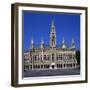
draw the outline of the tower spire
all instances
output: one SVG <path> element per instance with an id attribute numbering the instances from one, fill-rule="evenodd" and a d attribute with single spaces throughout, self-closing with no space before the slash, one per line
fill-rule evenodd
<path id="1" fill-rule="evenodd" d="M 54 20 L 52 18 L 52 22 L 51 25 L 54 26 Z"/>
<path id="2" fill-rule="evenodd" d="M 55 46 L 56 48 L 56 33 L 55 28 L 54 21 L 53 19 L 51 23 L 51 27 L 50 38 L 50 47 L 54 48 Z"/>
<path id="3" fill-rule="evenodd" d="M 41 38 L 41 44 L 44 44 L 43 38 Z"/>
<path id="4" fill-rule="evenodd" d="M 52 20 L 51 25 L 51 33 L 56 33 L 55 28 L 54 20 Z"/>

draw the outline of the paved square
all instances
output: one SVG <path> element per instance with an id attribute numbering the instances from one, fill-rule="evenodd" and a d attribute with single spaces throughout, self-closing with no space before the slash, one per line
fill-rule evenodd
<path id="1" fill-rule="evenodd" d="M 34 77 L 47 76 L 57 76 L 70 75 L 80 75 L 80 69 L 54 69 L 50 70 L 34 70 L 24 71 L 24 77 Z"/>

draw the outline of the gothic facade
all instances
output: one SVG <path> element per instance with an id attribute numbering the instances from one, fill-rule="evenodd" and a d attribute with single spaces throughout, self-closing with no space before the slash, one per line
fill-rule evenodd
<path id="1" fill-rule="evenodd" d="M 60 47 L 57 46 L 56 41 L 56 32 L 55 28 L 54 21 L 52 21 L 51 26 L 50 39 L 50 43 L 49 47 L 46 47 L 43 40 L 41 40 L 41 43 L 39 48 L 37 48 L 35 47 L 33 39 L 31 41 L 30 49 L 24 52 L 24 70 L 39 70 L 54 69 L 68 69 L 77 68 L 76 52 L 75 47 L 74 39 L 72 39 L 71 44 L 71 46 L 69 47 L 66 46 L 64 38 L 63 38 L 62 42 L 62 46 Z"/>

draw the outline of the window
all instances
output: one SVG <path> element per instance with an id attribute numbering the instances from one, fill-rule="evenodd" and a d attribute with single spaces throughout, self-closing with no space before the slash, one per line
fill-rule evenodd
<path id="1" fill-rule="evenodd" d="M 30 69 L 32 69 L 32 65 L 30 65 Z"/>
<path id="2" fill-rule="evenodd" d="M 42 60 L 42 54 L 40 57 L 40 60 Z"/>
<path id="3" fill-rule="evenodd" d="M 56 56 L 56 60 L 58 60 L 58 56 Z"/>
<path id="4" fill-rule="evenodd" d="M 33 65 L 34 70 L 35 69 L 35 65 Z"/>
<path id="5" fill-rule="evenodd" d="M 43 67 L 43 65 L 41 65 L 41 70 Z"/>
<path id="6" fill-rule="evenodd" d="M 61 55 L 61 59 L 62 61 L 62 57 Z"/>
<path id="7" fill-rule="evenodd" d="M 66 66 L 64 63 L 64 68 Z"/>
<path id="8" fill-rule="evenodd" d="M 38 65 L 38 70 L 40 67 L 40 65 Z"/>
<path id="9" fill-rule="evenodd" d="M 52 61 L 54 61 L 54 54 L 52 54 Z"/>
<path id="10" fill-rule="evenodd" d="M 32 60 L 32 56 L 30 59 Z"/>
<path id="11" fill-rule="evenodd" d="M 37 58 L 36 59 L 36 54 L 35 57 L 35 62 Z"/>
<path id="12" fill-rule="evenodd" d="M 50 60 L 50 56 L 48 54 L 47 60 Z"/>
<path id="13" fill-rule="evenodd" d="M 62 69 L 62 65 L 61 63 L 61 67 Z"/>
<path id="14" fill-rule="evenodd" d="M 59 56 L 59 61 L 60 59 L 60 54 Z"/>
<path id="15" fill-rule="evenodd" d="M 44 55 L 44 60 L 46 60 L 46 55 Z"/>
<path id="16" fill-rule="evenodd" d="M 44 68 L 46 68 L 46 65 L 44 65 Z"/>
<path id="17" fill-rule="evenodd" d="M 49 65 L 47 65 L 47 68 L 49 68 Z"/>

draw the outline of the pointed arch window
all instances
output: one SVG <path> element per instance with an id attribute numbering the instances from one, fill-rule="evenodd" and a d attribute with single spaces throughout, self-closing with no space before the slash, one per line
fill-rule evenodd
<path id="1" fill-rule="evenodd" d="M 52 54 L 52 61 L 54 61 L 54 56 L 56 55 Z"/>

